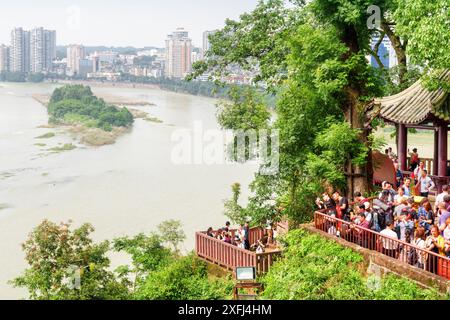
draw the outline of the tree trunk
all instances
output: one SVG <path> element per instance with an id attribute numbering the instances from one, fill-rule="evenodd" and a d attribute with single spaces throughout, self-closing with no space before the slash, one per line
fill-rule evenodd
<path id="1" fill-rule="evenodd" d="M 346 99 L 344 108 L 345 112 L 345 118 L 350 124 L 352 128 L 360 130 L 360 141 L 367 146 L 368 144 L 368 136 L 369 132 L 365 128 L 365 119 L 363 111 L 364 109 L 359 98 L 363 95 L 364 88 L 361 88 L 360 84 L 350 83 L 345 89 Z M 346 166 L 347 168 L 347 191 L 348 197 L 353 198 L 354 193 L 357 192 L 366 193 L 370 191 L 370 186 L 369 181 L 371 181 L 372 164 L 370 152 L 369 151 L 367 162 L 365 166 L 361 166 L 353 165 L 349 160 Z M 345 60 L 349 59 L 352 55 L 360 53 L 360 48 L 356 31 L 352 26 L 348 26 L 344 32 L 341 40 L 345 43 L 349 50 L 349 52 L 342 57 Z"/>

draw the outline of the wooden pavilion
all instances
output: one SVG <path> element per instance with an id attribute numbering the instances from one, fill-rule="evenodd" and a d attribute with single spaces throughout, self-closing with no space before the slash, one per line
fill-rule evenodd
<path id="1" fill-rule="evenodd" d="M 372 118 L 379 117 L 388 123 L 395 125 L 397 129 L 398 153 L 399 164 L 402 171 L 408 172 L 408 128 L 434 130 L 434 158 L 430 159 L 429 172 L 439 189 L 443 184 L 447 184 L 450 179 L 448 172 L 448 129 L 450 122 L 450 104 L 449 92 L 442 88 L 432 91 L 424 87 L 422 81 L 418 81 L 409 88 L 402 92 L 393 96 L 375 99 L 369 114 Z M 450 70 L 445 70 L 440 75 L 440 80 L 450 82 Z"/>

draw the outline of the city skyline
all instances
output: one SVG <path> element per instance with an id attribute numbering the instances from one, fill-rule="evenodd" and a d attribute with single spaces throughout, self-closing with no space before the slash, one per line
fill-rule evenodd
<path id="1" fill-rule="evenodd" d="M 33 6 L 33 10 L 24 10 L 25 6 L 36 4 L 28 0 L 20 0 L 13 3 L 2 4 L 2 10 L 0 14 L 0 44 L 10 44 L 10 30 L 19 27 L 29 30 L 42 26 L 46 29 L 58 31 L 57 46 L 64 46 L 75 44 L 82 44 L 86 46 L 100 46 L 98 45 L 121 47 L 126 46 L 141 47 L 163 47 L 168 34 L 179 27 L 185 28 L 189 33 L 195 47 L 202 47 L 203 31 L 219 29 L 223 26 L 227 18 L 236 19 L 244 12 L 252 11 L 258 0 L 249 0 L 245 1 L 231 0 L 226 2 L 200 0 L 190 3 L 179 0 L 169 0 L 164 2 L 154 1 L 133 0 L 124 4 L 116 0 L 99 0 L 90 2 L 86 0 L 62 1 L 43 0 L 38 7 Z"/>

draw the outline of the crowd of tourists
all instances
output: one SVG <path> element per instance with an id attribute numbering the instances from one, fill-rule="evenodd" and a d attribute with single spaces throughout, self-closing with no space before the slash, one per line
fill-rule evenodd
<path id="1" fill-rule="evenodd" d="M 434 206 L 429 199 L 429 193 L 435 185 L 427 182 L 421 189 L 420 195 L 414 196 L 411 178 L 406 178 L 396 190 L 390 182 L 383 182 L 380 194 L 374 199 L 365 198 L 358 191 L 354 195 L 353 204 L 338 191 L 330 196 L 327 192 L 316 200 L 316 205 L 330 216 L 335 217 L 348 223 L 326 223 L 326 232 L 359 244 L 367 248 L 379 250 L 385 254 L 429 271 L 436 273 L 438 265 L 438 256 L 445 256 L 450 257 L 450 190 L 449 186 L 443 186 L 442 191 L 436 198 Z M 426 170 L 420 169 L 421 163 L 418 167 L 424 180 L 427 176 Z M 377 240 L 376 233 L 379 233 L 384 236 Z M 403 246 L 402 242 L 411 244 L 414 246 Z M 395 241 L 389 241 L 389 239 L 401 240 L 403 242 Z M 364 230 L 373 230 L 375 234 Z M 436 253 L 429 255 L 426 251 Z M 421 249 L 416 251 L 414 247 Z"/>
<path id="2" fill-rule="evenodd" d="M 276 247 L 276 242 L 277 232 L 276 227 L 269 221 L 266 226 L 264 230 L 264 234 L 262 238 L 258 239 L 253 243 L 251 243 L 250 234 L 250 230 L 249 221 L 241 225 L 236 229 L 231 229 L 230 226 L 231 226 L 230 222 L 226 222 L 225 227 L 219 229 L 215 231 L 212 227 L 208 228 L 207 232 L 207 236 L 214 238 L 229 244 L 234 245 L 240 248 L 258 253 L 264 253 L 267 249 Z"/>

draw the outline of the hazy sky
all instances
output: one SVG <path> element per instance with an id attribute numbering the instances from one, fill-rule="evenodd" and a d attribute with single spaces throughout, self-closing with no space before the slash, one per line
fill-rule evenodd
<path id="1" fill-rule="evenodd" d="M 183 27 L 190 32 L 190 36 L 196 46 L 201 46 L 202 32 L 206 30 L 213 30 L 222 27 L 226 18 L 237 19 L 241 13 L 251 11 L 259 0 L 37 0 L 0 0 L 0 43 L 10 44 L 10 31 L 15 27 L 22 27 L 29 29 L 38 26 L 57 31 L 57 45 L 63 45 L 74 43 L 80 43 L 85 45 L 134 46 L 138 47 L 149 46 L 163 47 L 166 36 L 178 27 Z"/>

